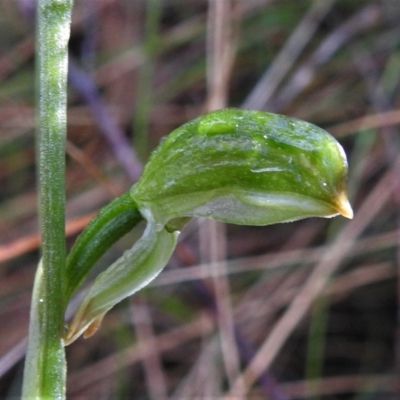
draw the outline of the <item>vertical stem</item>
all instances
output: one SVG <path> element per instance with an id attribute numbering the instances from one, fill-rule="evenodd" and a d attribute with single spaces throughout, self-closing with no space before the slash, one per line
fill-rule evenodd
<path id="1" fill-rule="evenodd" d="M 67 61 L 68 55 L 67 46 L 69 38 L 72 0 L 38 0 L 37 13 L 37 51 L 38 107 L 37 156 L 39 205 L 38 203 L 39 223 L 42 240 L 42 259 L 36 274 L 31 310 L 28 346 L 24 374 L 23 399 L 61 399 L 65 397 L 65 356 L 62 339 L 64 306 L 65 258 L 65 149 L 66 123 L 67 79 Z"/>

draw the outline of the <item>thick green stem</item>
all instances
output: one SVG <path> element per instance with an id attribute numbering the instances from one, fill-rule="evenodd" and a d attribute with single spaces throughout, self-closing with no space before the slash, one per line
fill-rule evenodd
<path id="1" fill-rule="evenodd" d="M 68 42 L 70 33 L 70 24 L 72 5 L 72 0 L 39 0 L 37 8 L 37 75 L 39 87 L 38 98 L 37 166 L 38 166 L 39 223 L 42 239 L 42 259 L 36 275 L 32 301 L 28 348 L 25 366 L 23 392 L 23 399 L 65 399 L 65 356 L 62 339 L 63 325 L 65 270 L 65 147 L 66 125 L 67 79 Z"/>

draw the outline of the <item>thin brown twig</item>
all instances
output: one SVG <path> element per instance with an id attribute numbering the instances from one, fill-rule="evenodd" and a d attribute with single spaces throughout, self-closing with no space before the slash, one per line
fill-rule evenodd
<path id="1" fill-rule="evenodd" d="M 288 82 L 282 89 L 277 97 L 269 107 L 275 109 L 281 109 L 290 104 L 311 81 L 318 67 L 327 62 L 334 54 L 341 47 L 355 36 L 377 24 L 382 16 L 382 8 L 376 4 L 368 5 L 346 21 L 329 35 L 325 39 L 319 46 L 307 61 L 304 62 L 296 71 Z"/>
<path id="2" fill-rule="evenodd" d="M 144 294 L 139 294 L 131 298 L 131 315 L 137 336 L 137 345 L 141 354 L 143 365 L 146 372 L 145 375 L 146 382 L 150 399 L 157 400 L 163 400 L 167 399 L 167 387 L 166 382 L 162 368 L 162 363 L 160 359 L 160 355 L 158 341 L 154 334 L 152 320 L 149 307 Z"/>
<path id="3" fill-rule="evenodd" d="M 384 263 L 369 265 L 364 265 L 354 270 L 342 275 L 336 279 L 327 287 L 326 292 L 327 295 L 338 295 L 342 296 L 351 292 L 355 289 L 359 287 L 396 277 L 396 271 L 393 264 L 384 262 Z"/>
<path id="4" fill-rule="evenodd" d="M 236 52 L 238 31 L 237 20 L 238 16 L 234 20 L 234 0 L 221 0 L 219 1 L 209 0 L 208 20 L 207 29 L 207 72 L 208 94 L 205 108 L 209 111 L 226 107 L 228 98 L 228 86 Z"/>
<path id="5" fill-rule="evenodd" d="M 315 0 L 310 8 L 293 31 L 280 51 L 275 57 L 273 61 L 241 106 L 244 108 L 257 109 L 263 109 L 287 73 L 291 68 L 307 44 L 312 38 L 320 22 L 330 10 L 335 0 Z"/>
<path id="6" fill-rule="evenodd" d="M 40 242 L 39 233 L 35 233 L 2 245 L 0 247 L 0 262 L 7 261 L 30 251 L 36 250 L 39 246 Z M 83 229 L 96 214 L 97 213 L 90 213 L 85 215 L 71 220 L 66 223 L 66 237 L 71 236 L 77 233 Z"/>
<path id="7" fill-rule="evenodd" d="M 206 399 L 217 398 L 220 393 L 219 383 L 222 378 L 221 375 L 221 369 L 218 360 L 218 352 L 217 352 L 219 345 L 215 334 L 211 339 L 207 337 L 204 338 L 198 357 L 192 367 L 178 387 L 170 397 L 171 400 L 176 400 L 197 398 Z"/>
<path id="8" fill-rule="evenodd" d="M 339 124 L 326 128 L 330 133 L 336 137 L 343 137 L 350 134 L 369 129 L 386 127 L 400 124 L 400 110 L 391 110 L 371 115 L 367 115 L 363 117 L 352 120 Z"/>
<path id="9" fill-rule="evenodd" d="M 30 58 L 33 56 L 35 46 L 33 37 L 25 38 L 13 47 L 12 51 L 10 51 L 7 55 L 3 55 L 0 60 L 0 82 L 4 80 L 14 71 Z"/>
<path id="10" fill-rule="evenodd" d="M 66 150 L 69 156 L 77 162 L 82 165 L 85 171 L 95 179 L 105 190 L 109 192 L 111 196 L 115 197 L 120 195 L 123 191 L 122 187 L 121 187 L 112 180 L 108 178 L 98 166 L 80 149 L 71 142 L 72 141 L 66 140 Z"/>
<path id="11" fill-rule="evenodd" d="M 354 376 L 338 376 L 323 378 L 311 381 L 303 381 L 283 383 L 282 387 L 289 396 L 291 396 L 292 400 L 299 398 L 303 399 L 309 397 L 313 397 L 316 395 L 324 396 L 331 395 L 337 395 L 347 393 L 358 393 L 364 390 L 387 393 L 396 393 L 396 386 L 398 378 L 396 375 L 358 375 Z"/>
<path id="12" fill-rule="evenodd" d="M 17 344 L 12 347 L 4 354 L 0 358 L 0 376 L 5 375 L 9 370 L 15 366 L 17 362 L 21 360 L 24 356 L 26 352 L 27 341 L 27 337 L 21 339 Z"/>
<path id="13" fill-rule="evenodd" d="M 209 111 L 226 107 L 228 100 L 228 85 L 236 51 L 237 27 L 237 15 L 234 20 L 234 0 L 209 0 L 208 7 L 207 40 L 207 72 L 208 94 L 205 108 Z M 230 385 L 233 385 L 240 375 L 240 366 L 239 353 L 235 339 L 234 324 L 229 285 L 224 262 L 219 264 L 219 274 L 213 274 L 216 269 L 212 263 L 226 259 L 226 229 L 224 224 L 211 220 L 206 220 L 200 226 L 200 244 L 203 254 L 211 263 L 210 268 L 217 312 L 217 320 L 221 338 L 220 342 L 225 370 Z"/>

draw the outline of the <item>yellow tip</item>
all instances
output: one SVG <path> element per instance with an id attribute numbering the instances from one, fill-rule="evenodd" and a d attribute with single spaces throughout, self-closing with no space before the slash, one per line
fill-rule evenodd
<path id="1" fill-rule="evenodd" d="M 352 208 L 347 197 L 347 193 L 343 192 L 338 196 L 337 201 L 337 208 L 339 213 L 343 216 L 347 218 L 352 219 L 354 215 Z"/>

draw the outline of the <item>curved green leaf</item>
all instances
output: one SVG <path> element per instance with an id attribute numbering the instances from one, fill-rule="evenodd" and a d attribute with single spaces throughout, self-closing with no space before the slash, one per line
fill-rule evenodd
<path id="1" fill-rule="evenodd" d="M 85 337 L 91 336 L 98 328 L 106 312 L 122 300 L 144 287 L 158 275 L 167 263 L 175 247 L 179 232 L 168 232 L 165 228 L 158 232 L 154 222 L 149 222 L 143 235 L 135 245 L 105 271 L 99 275 L 75 314 L 65 338 L 65 344 L 69 344 L 83 333 Z"/>
<path id="2" fill-rule="evenodd" d="M 94 265 L 107 250 L 119 239 L 131 230 L 143 219 L 135 203 L 130 195 L 126 192 L 101 209 L 99 213 L 89 224 L 79 236 L 67 257 L 66 266 L 66 301 L 68 301 L 73 293 L 86 277 Z"/>

